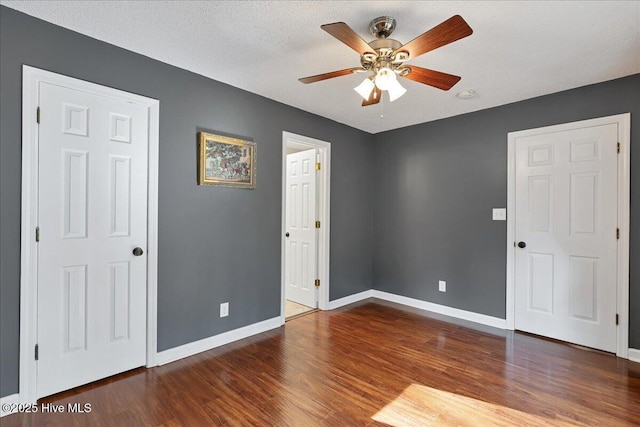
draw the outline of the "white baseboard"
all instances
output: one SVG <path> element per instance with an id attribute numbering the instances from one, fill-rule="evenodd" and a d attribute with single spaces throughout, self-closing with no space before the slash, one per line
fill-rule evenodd
<path id="1" fill-rule="evenodd" d="M 416 299 L 389 293 L 377 290 L 373 290 L 373 297 L 384 300 L 401 304 L 408 306 L 433 312 L 485 325 L 502 329 L 507 329 L 506 320 L 486 315 L 445 306 Z"/>
<path id="2" fill-rule="evenodd" d="M 1 405 L 0 413 L 0 418 L 11 414 L 17 412 L 17 406 L 20 402 L 20 397 L 18 393 L 11 395 L 0 398 L 0 407 Z"/>
<path id="3" fill-rule="evenodd" d="M 467 311 L 412 298 L 407 297 L 377 290 L 368 290 L 335 300 L 329 302 L 329 310 L 331 310 L 369 298 L 376 298 L 408 306 L 461 319 L 502 329 L 507 329 L 506 320 L 482 314 Z"/>
<path id="4" fill-rule="evenodd" d="M 329 310 L 337 309 L 337 308 L 357 302 L 363 300 L 373 297 L 373 290 L 367 290 L 362 292 L 334 300 L 329 302 Z"/>
<path id="5" fill-rule="evenodd" d="M 640 349 L 637 349 L 629 348 L 628 353 L 628 359 L 634 362 L 640 363 Z"/>
<path id="6" fill-rule="evenodd" d="M 236 341 L 245 338 L 280 327 L 282 324 L 281 317 L 279 316 L 267 320 L 226 332 L 207 338 L 157 353 L 156 358 L 157 365 L 162 365 L 187 357 Z"/>

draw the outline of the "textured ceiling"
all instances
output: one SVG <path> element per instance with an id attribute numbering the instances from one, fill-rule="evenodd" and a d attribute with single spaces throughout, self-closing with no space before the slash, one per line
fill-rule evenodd
<path id="1" fill-rule="evenodd" d="M 269 98 L 372 133 L 403 127 L 625 76 L 640 72 L 640 2 L 590 1 L 545 2 L 497 1 L 217 1 L 2 1 L 1 4 L 92 37 Z M 391 104 L 385 97 L 380 105 L 362 108 L 360 96 L 352 90 L 363 79 L 363 75 L 350 75 L 307 85 L 298 82 L 297 78 L 360 65 L 358 54 L 322 30 L 320 24 L 344 21 L 368 42 L 373 39 L 368 30 L 369 21 L 377 16 L 390 15 L 397 19 L 397 29 L 391 37 L 405 43 L 455 14 L 460 14 L 475 31 L 471 36 L 416 58 L 407 63 L 462 76 L 462 80 L 448 92 L 403 79 L 407 94 Z M 466 88 L 476 89 L 478 97 L 467 100 L 457 99 L 454 94 Z"/>

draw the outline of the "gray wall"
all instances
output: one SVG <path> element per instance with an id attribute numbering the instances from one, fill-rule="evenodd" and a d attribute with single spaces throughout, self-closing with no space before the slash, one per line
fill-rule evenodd
<path id="1" fill-rule="evenodd" d="M 21 153 L 21 94 L 22 64 L 28 65 L 150 97 L 160 99 L 158 346 L 160 351 L 280 315 L 281 143 L 284 130 L 331 142 L 332 146 L 331 300 L 371 288 L 371 261 L 372 191 L 370 135 L 354 129 L 55 26 L 4 7 L 0 7 L 0 199 L 0 251 L 0 397 L 18 393 Z M 196 134 L 200 129 L 253 139 L 258 145 L 257 189 L 253 190 L 228 189 L 196 185 Z M 230 317 L 218 319 L 218 305 L 230 301 Z"/>
<path id="2" fill-rule="evenodd" d="M 491 208 L 506 207 L 507 132 L 630 112 L 632 116 L 631 152 L 630 309 L 630 347 L 640 349 L 640 172 L 640 74 L 624 78 L 446 119 L 373 135 L 375 146 L 374 257 L 374 289 L 380 290 L 505 319 L 506 222 L 491 221 Z M 447 293 L 438 292 L 438 280 L 447 280 Z"/>

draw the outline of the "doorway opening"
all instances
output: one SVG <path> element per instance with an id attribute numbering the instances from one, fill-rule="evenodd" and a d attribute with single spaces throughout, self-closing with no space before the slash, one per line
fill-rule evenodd
<path id="1" fill-rule="evenodd" d="M 329 209 L 330 179 L 330 143 L 323 141 L 291 133 L 284 131 L 283 136 L 282 160 L 283 164 L 282 199 L 281 282 L 281 316 L 282 322 L 318 309 L 324 310 L 328 309 L 329 292 L 329 247 L 330 225 Z"/>

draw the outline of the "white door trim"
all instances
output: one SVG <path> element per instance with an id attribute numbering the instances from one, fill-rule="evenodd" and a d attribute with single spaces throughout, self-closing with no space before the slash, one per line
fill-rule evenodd
<path id="1" fill-rule="evenodd" d="M 35 230 L 37 225 L 38 201 L 38 128 L 36 120 L 39 95 L 39 82 L 45 82 L 97 95 L 115 98 L 146 106 L 149 112 L 148 181 L 147 279 L 147 367 L 156 366 L 157 340 L 157 220 L 159 121 L 159 101 L 24 65 L 23 69 L 22 122 L 22 183 L 21 206 L 21 267 L 20 290 L 20 344 L 19 399 L 21 403 L 34 403 L 36 399 L 36 364 L 34 358 L 34 350 L 37 338 L 37 246 L 35 240 Z"/>
<path id="2" fill-rule="evenodd" d="M 620 230 L 620 237 L 618 241 L 617 274 L 617 312 L 619 316 L 619 322 L 617 330 L 617 349 L 616 353 L 618 357 L 628 358 L 629 304 L 629 235 L 630 213 L 630 113 L 611 116 L 508 133 L 508 155 L 507 212 L 507 235 L 506 301 L 506 321 L 507 329 L 514 330 L 515 326 L 515 210 L 515 185 L 516 173 L 515 169 L 516 139 L 520 137 L 556 132 L 566 131 L 581 127 L 617 124 L 620 147 L 620 153 L 618 157 L 618 198 L 618 226 Z"/>
<path id="3" fill-rule="evenodd" d="M 319 235 L 318 264 L 318 276 L 321 284 L 319 289 L 318 306 L 319 310 L 329 310 L 330 246 L 330 177 L 331 143 L 283 131 L 282 148 L 282 200 L 281 223 L 281 323 L 285 324 L 285 266 L 286 198 L 286 190 L 285 186 L 286 168 L 287 142 L 293 142 L 297 145 L 310 148 L 317 148 L 320 154 L 321 169 L 320 170 L 318 194 L 318 210 L 321 223 Z"/>

